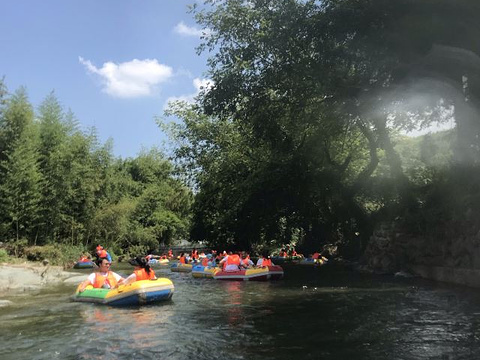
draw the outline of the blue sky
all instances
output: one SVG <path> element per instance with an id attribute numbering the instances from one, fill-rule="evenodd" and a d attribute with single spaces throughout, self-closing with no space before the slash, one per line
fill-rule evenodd
<path id="1" fill-rule="evenodd" d="M 5 83 L 11 93 L 21 86 L 26 86 L 31 103 L 37 107 L 52 90 L 66 110 L 71 109 L 84 129 L 94 126 L 102 143 L 111 137 L 114 142 L 114 154 L 123 158 L 136 156 L 142 147 L 161 146 L 166 139 L 154 121 L 154 117 L 162 114 L 168 100 L 176 98 L 191 98 L 205 81 L 206 55 L 198 56 L 194 48 L 200 43 L 199 28 L 187 8 L 194 0 L 28 0 L 0 0 L 0 77 L 5 76 Z"/>

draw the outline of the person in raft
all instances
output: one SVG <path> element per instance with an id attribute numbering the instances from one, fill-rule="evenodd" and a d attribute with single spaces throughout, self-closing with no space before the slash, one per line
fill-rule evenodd
<path id="1" fill-rule="evenodd" d="M 257 262 L 256 266 L 259 267 L 269 266 L 273 266 L 274 265 L 269 256 L 265 254 L 261 255 Z"/>
<path id="2" fill-rule="evenodd" d="M 182 264 L 187 264 L 188 262 L 184 253 L 182 251 L 181 254 L 179 256 L 179 263 Z"/>
<path id="3" fill-rule="evenodd" d="M 100 258 L 97 262 L 98 267 L 98 271 L 95 272 L 89 275 L 87 279 L 80 286 L 79 291 L 83 292 L 88 285 L 91 285 L 95 288 L 103 288 L 112 289 L 123 283 L 125 279 L 118 274 L 110 270 L 110 263 L 107 258 Z"/>
<path id="4" fill-rule="evenodd" d="M 250 259 L 250 255 L 249 254 L 245 252 L 241 261 L 241 266 L 246 269 L 248 268 L 252 268 L 254 265 L 253 261 Z"/>
<path id="5" fill-rule="evenodd" d="M 151 269 L 145 258 L 140 257 L 136 257 L 136 258 L 128 260 L 130 265 L 134 266 L 134 272 L 124 280 L 123 284 L 127 285 L 136 281 L 145 280 L 152 280 L 156 279 L 155 273 L 153 269 Z"/>
<path id="6" fill-rule="evenodd" d="M 79 262 L 89 262 L 91 261 L 89 257 L 90 256 L 86 254 L 82 254 L 78 261 Z"/>
<path id="7" fill-rule="evenodd" d="M 219 263 L 219 265 L 223 265 L 223 271 L 229 272 L 238 271 L 240 270 L 240 258 L 238 254 L 234 254 L 230 251 L 227 256 L 224 257 Z"/>
<path id="8" fill-rule="evenodd" d="M 110 254 L 100 245 L 99 244 L 96 248 L 96 257 L 99 259 L 103 258 L 107 258 L 110 263 L 112 262 L 112 259 Z"/>

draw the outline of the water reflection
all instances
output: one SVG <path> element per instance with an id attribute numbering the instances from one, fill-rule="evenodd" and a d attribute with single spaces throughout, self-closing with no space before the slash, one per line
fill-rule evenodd
<path id="1" fill-rule="evenodd" d="M 242 283 L 238 282 L 228 282 L 222 287 L 225 289 L 227 296 L 225 297 L 226 301 L 227 309 L 227 320 L 229 325 L 235 327 L 244 323 L 245 319 L 244 318 L 242 306 L 242 298 L 243 292 L 241 288 Z"/>

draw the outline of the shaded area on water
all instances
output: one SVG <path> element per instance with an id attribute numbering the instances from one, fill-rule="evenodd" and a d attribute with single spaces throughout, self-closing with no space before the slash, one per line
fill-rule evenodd
<path id="1" fill-rule="evenodd" d="M 15 297 L 15 306 L 0 309 L 0 359 L 111 359 L 115 358 L 224 359 L 289 359 L 297 357 L 305 359 L 386 359 L 471 359 L 480 357 L 479 341 L 480 327 L 480 294 L 479 290 L 435 284 L 417 279 L 400 279 L 367 275 L 329 268 L 311 268 L 292 265 L 285 267 L 285 279 L 277 282 L 224 282 L 206 279 L 193 279 L 190 274 L 172 273 L 168 270 L 156 270 L 158 275 L 171 278 L 175 285 L 173 300 L 160 305 L 137 308 L 115 308 L 96 305 L 69 302 L 75 286 L 61 286 L 47 289 L 33 296 Z"/>

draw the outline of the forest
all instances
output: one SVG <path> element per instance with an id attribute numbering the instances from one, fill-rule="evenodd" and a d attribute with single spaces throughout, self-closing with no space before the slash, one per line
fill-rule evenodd
<path id="1" fill-rule="evenodd" d="M 192 192 L 179 179 L 172 164 L 159 149 L 144 150 L 135 158 L 120 159 L 113 156 L 111 140 L 101 145 L 93 128 L 87 131 L 81 129 L 73 113 L 63 109 L 54 93 L 48 95 L 36 111 L 29 102 L 25 88 L 20 88 L 11 95 L 3 85 L 0 114 L 0 238 L 10 253 L 19 256 L 27 254 L 31 257 L 58 257 L 62 259 L 74 258 L 102 243 L 114 255 L 140 254 L 158 248 L 160 242 L 168 245 L 172 240 L 187 236 L 189 227 L 190 209 L 193 199 Z"/>
<path id="2" fill-rule="evenodd" d="M 35 111 L 23 87 L 10 94 L 2 85 L 0 117 L 0 238 L 13 252 L 32 246 L 63 245 L 78 252 L 100 242 L 117 254 L 143 253 L 182 239 L 201 241 L 218 248 L 275 249 L 291 243 L 308 254 L 326 244 L 337 244 L 344 257 L 361 256 L 377 224 L 392 220 L 415 235 L 437 236 L 445 225 L 460 229 L 480 225 L 473 215 L 480 211 L 479 122 L 480 62 L 478 45 L 480 5 L 473 0 L 382 0 L 333 0 L 313 1 L 291 0 L 209 0 L 202 6 L 192 6 L 191 12 L 206 31 L 197 52 L 208 53 L 210 86 L 204 88 L 194 103 L 176 102 L 157 121 L 161 129 L 169 134 L 173 150 L 171 155 L 156 149 L 146 150 L 131 160 L 114 157 L 111 143 L 100 144 L 94 131 L 81 131 L 73 113 L 64 110 L 52 92 Z M 407 136 L 410 131 L 451 124 L 449 130 L 414 138 Z"/>

